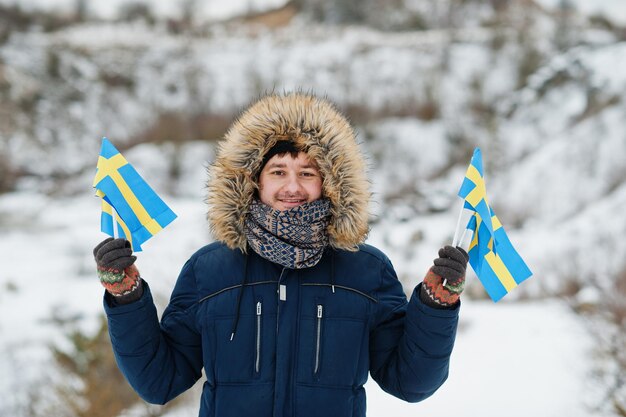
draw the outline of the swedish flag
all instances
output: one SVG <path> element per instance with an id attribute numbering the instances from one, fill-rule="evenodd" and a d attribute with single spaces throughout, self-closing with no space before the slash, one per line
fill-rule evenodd
<path id="1" fill-rule="evenodd" d="M 101 230 L 110 236 L 114 236 L 114 225 L 113 212 L 117 213 L 116 219 L 118 236 L 128 239 L 131 243 L 133 251 L 141 251 L 141 244 L 160 231 L 175 219 L 176 215 L 160 198 L 114 146 L 109 140 L 103 138 L 101 150 L 97 165 L 97 171 L 93 183 L 97 196 L 102 198 Z"/>
<path id="2" fill-rule="evenodd" d="M 487 198 L 483 172 L 481 149 L 476 148 L 473 155 L 462 185 L 459 191 L 458 195 L 465 200 L 464 208 L 473 211 L 473 215 L 470 219 L 466 228 L 474 232 L 468 251 L 470 264 L 489 295 L 495 303 L 523 281 L 533 274 L 514 248 L 498 219 L 489 205 Z"/>

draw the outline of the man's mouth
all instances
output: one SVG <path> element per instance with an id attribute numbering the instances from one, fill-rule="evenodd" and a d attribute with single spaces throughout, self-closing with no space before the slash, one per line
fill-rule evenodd
<path id="1" fill-rule="evenodd" d="M 287 206 L 297 206 L 303 204 L 307 201 L 305 198 L 279 198 L 278 201 L 284 205 Z"/>

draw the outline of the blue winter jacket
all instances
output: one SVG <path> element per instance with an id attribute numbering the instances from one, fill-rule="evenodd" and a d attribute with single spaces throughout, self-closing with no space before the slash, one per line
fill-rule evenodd
<path id="1" fill-rule="evenodd" d="M 148 285 L 139 301 L 115 307 L 106 296 L 105 305 L 113 348 L 120 368 L 134 389 L 148 402 L 163 404 L 185 391 L 199 379 L 203 367 L 206 377 L 203 388 L 199 415 L 209 417 L 314 417 L 360 417 L 366 415 L 366 395 L 363 387 L 370 373 L 383 390 L 406 401 L 417 402 L 433 394 L 446 379 L 457 326 L 458 310 L 439 310 L 428 307 L 419 300 L 419 285 L 408 302 L 390 261 L 375 247 L 363 245 L 358 252 L 327 250 L 317 266 L 299 270 L 285 269 L 260 257 L 252 251 L 247 255 L 214 242 L 195 253 L 184 266 L 160 323 Z"/>

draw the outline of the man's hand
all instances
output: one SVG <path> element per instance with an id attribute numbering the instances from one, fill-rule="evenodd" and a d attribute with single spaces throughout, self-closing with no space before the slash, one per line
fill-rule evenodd
<path id="1" fill-rule="evenodd" d="M 132 294 L 136 296 L 140 285 L 139 273 L 134 264 L 136 256 L 132 255 L 132 250 L 130 244 L 127 240 L 119 238 L 117 239 L 107 238 L 95 247 L 93 252 L 97 267 L 98 276 L 102 284 L 109 293 L 116 297 L 126 297 Z M 132 296 L 133 300 L 139 298 Z"/>
<path id="2" fill-rule="evenodd" d="M 120 238 L 114 239 L 109 237 L 96 246 L 93 251 L 94 257 L 99 268 L 111 270 L 122 271 L 134 263 L 136 259 L 136 256 L 132 256 L 132 250 L 129 242 L 125 239 Z"/>
<path id="3" fill-rule="evenodd" d="M 459 297 L 465 286 L 465 273 L 467 264 L 469 257 L 466 251 L 459 247 L 445 246 L 439 250 L 439 258 L 434 260 L 434 264 L 425 277 L 420 294 L 420 298 L 424 303 L 437 308 L 446 308 L 454 306 L 458 301 Z"/>

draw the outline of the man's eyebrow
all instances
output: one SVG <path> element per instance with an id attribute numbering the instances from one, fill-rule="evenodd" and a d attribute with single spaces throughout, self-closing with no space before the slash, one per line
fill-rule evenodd
<path id="1" fill-rule="evenodd" d="M 288 165 L 286 163 L 278 162 L 272 162 L 267 164 L 267 168 L 284 168 Z M 318 169 L 317 165 L 309 163 L 299 166 L 300 169 Z"/>
<path id="2" fill-rule="evenodd" d="M 272 163 L 268 163 L 267 166 L 269 168 L 273 168 L 277 167 L 278 168 L 282 168 L 286 167 L 286 165 L 285 163 L 275 162 L 270 162 Z"/>

